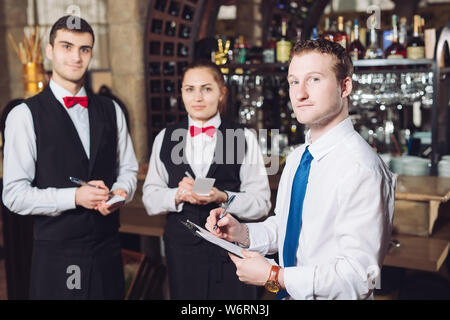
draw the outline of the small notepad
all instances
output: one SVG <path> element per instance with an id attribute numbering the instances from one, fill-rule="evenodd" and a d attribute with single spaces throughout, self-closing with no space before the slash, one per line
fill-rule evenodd
<path id="1" fill-rule="evenodd" d="M 111 199 L 106 202 L 107 205 L 111 205 L 115 204 L 119 202 L 125 201 L 125 198 L 121 196 L 118 195 L 114 195 Z"/>
<path id="2" fill-rule="evenodd" d="M 196 178 L 194 182 L 193 188 L 192 191 L 197 194 L 201 196 L 209 196 L 209 194 L 214 184 L 215 180 L 214 178 Z"/>

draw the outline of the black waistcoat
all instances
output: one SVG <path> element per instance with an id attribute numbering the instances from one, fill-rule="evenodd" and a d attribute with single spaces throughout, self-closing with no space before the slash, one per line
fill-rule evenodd
<path id="1" fill-rule="evenodd" d="M 234 124 L 223 120 L 218 130 L 217 142 L 213 160 L 206 177 L 216 179 L 214 186 L 222 191 L 240 192 L 240 169 L 246 150 L 246 145 L 244 131 L 243 127 Z M 195 179 L 195 174 L 186 160 L 184 151 L 186 143 L 186 135 L 188 132 L 188 119 L 186 118 L 177 124 L 167 127 L 164 137 L 160 153 L 160 159 L 164 165 L 169 175 L 168 188 L 177 188 L 179 183 L 183 178 L 187 170 Z M 216 203 L 212 203 L 207 205 L 195 205 L 185 202 L 181 213 L 168 213 L 165 231 L 165 240 L 185 244 L 193 244 L 199 242 L 199 238 L 193 236 L 179 220 L 189 220 L 203 227 L 211 210 L 220 206 Z"/>
<path id="2" fill-rule="evenodd" d="M 88 93 L 89 100 L 90 160 L 87 156 L 75 127 L 68 113 L 55 97 L 48 86 L 39 94 L 25 101 L 31 111 L 36 137 L 37 156 L 35 178 L 32 185 L 41 189 L 50 188 L 69 188 L 78 187 L 69 180 L 69 176 L 76 177 L 86 181 L 93 180 L 103 180 L 110 189 L 117 178 L 117 126 L 115 108 L 111 99 Z M 97 210 L 89 210 L 77 205 L 75 209 L 66 211 L 57 217 L 41 216 L 35 216 L 34 225 L 34 239 L 39 240 L 86 240 L 93 239 L 117 232 L 119 225 L 119 216 L 117 211 L 107 216 L 102 216 Z"/>

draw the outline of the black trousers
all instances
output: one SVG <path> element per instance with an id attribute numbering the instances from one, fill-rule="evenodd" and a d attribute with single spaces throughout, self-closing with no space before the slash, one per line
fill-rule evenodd
<path id="1" fill-rule="evenodd" d="M 195 244 L 184 244 L 165 238 L 165 250 L 167 261 L 169 285 L 171 299 L 208 300 L 252 300 L 257 299 L 257 286 L 247 285 L 238 280 L 236 273 L 236 267 L 229 257 L 226 251 L 203 240 L 199 243 Z"/>
<path id="2" fill-rule="evenodd" d="M 90 240 L 72 241 L 57 241 L 35 240 L 33 248 L 30 295 L 31 299 L 47 300 L 86 299 L 123 299 L 125 295 L 124 279 L 119 234 Z"/>

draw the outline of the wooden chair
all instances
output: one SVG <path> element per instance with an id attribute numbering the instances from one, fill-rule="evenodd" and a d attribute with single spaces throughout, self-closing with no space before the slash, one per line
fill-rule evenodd
<path id="1" fill-rule="evenodd" d="M 159 300 L 163 299 L 163 291 L 162 287 L 166 274 L 166 267 L 162 264 L 155 264 L 151 263 L 145 254 L 124 249 L 122 249 L 122 254 L 124 269 L 126 289 L 126 293 L 125 300 Z"/>

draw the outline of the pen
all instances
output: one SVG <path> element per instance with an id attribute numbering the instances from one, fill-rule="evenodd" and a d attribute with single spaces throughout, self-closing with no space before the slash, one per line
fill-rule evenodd
<path id="1" fill-rule="evenodd" d="M 80 179 L 73 177 L 69 177 L 70 181 L 81 186 L 85 186 L 85 185 L 95 188 L 103 189 L 102 188 L 92 184 L 90 184 Z M 111 190 L 108 194 L 108 195 L 112 195 L 112 191 Z"/>
<path id="2" fill-rule="evenodd" d="M 217 222 L 224 217 L 227 212 L 228 209 L 233 200 L 234 200 L 235 196 L 236 195 L 231 195 L 227 202 L 226 207 L 225 205 L 225 209 L 219 217 L 214 227 L 213 226 L 213 230 L 216 230 L 218 227 Z"/>
<path id="3" fill-rule="evenodd" d="M 193 178 L 189 172 L 187 171 L 185 171 L 185 175 L 192 179 L 193 179 Z"/>

